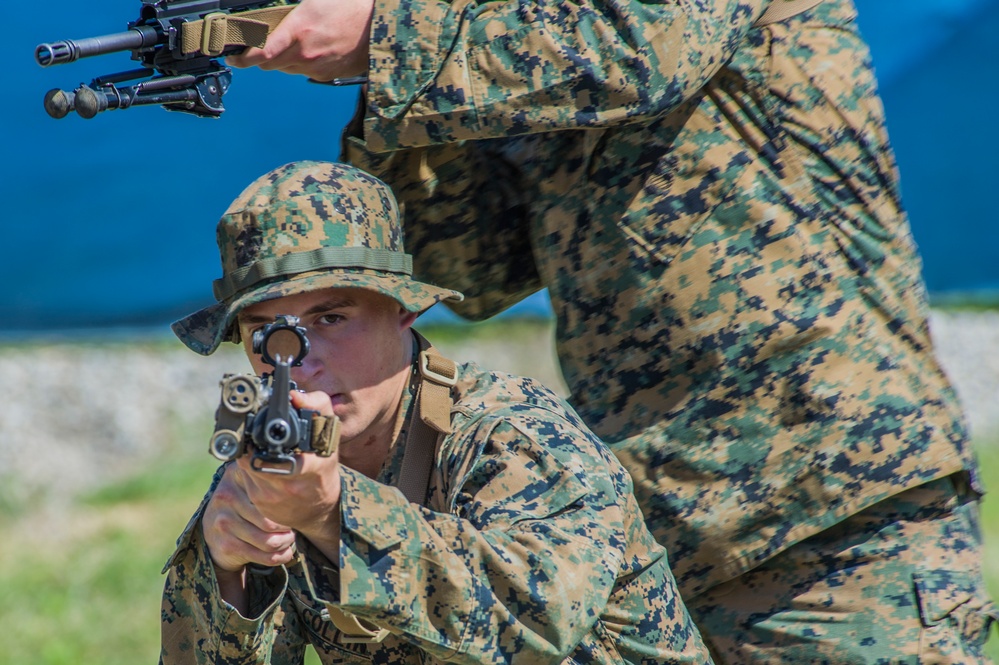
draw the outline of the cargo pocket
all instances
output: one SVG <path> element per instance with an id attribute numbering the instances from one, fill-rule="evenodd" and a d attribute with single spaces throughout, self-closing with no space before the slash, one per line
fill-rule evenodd
<path id="1" fill-rule="evenodd" d="M 988 662 L 983 651 L 993 623 L 999 619 L 999 611 L 994 603 L 989 599 L 980 576 L 962 571 L 939 570 L 914 573 L 914 580 L 923 628 L 921 632 L 919 649 L 920 663 L 965 663 L 970 656 L 984 663 Z"/>

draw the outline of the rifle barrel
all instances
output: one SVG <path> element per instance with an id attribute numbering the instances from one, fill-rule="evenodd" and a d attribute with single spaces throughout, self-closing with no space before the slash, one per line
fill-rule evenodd
<path id="1" fill-rule="evenodd" d="M 134 50 L 158 44 L 162 33 L 154 26 L 137 26 L 125 32 L 76 40 L 68 40 L 43 44 L 36 47 L 35 56 L 37 63 L 44 67 L 72 62 L 80 58 L 128 50 Z"/>

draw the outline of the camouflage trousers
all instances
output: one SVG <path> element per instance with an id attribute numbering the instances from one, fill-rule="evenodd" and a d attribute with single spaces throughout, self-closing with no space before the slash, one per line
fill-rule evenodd
<path id="1" fill-rule="evenodd" d="M 827 663 L 832 664 L 989 663 L 982 650 L 993 621 L 999 618 L 995 605 L 989 600 L 982 576 L 978 494 L 970 489 L 963 473 L 918 487 L 884 501 L 791 548 L 761 566 L 685 602 L 718 665 Z"/>

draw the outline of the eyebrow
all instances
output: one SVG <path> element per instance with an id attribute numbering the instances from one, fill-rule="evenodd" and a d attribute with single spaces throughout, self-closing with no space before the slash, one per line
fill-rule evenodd
<path id="1" fill-rule="evenodd" d="M 337 309 L 354 306 L 355 304 L 354 300 L 348 297 L 341 298 L 330 298 L 314 305 L 306 310 L 300 318 L 328 311 L 333 309 Z M 263 315 L 248 313 L 244 311 L 238 315 L 239 322 L 243 324 L 250 325 L 269 322 L 274 320 L 274 316 Z"/>

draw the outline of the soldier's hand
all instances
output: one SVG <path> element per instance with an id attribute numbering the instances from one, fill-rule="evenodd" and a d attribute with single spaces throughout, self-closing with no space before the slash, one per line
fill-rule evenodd
<path id="1" fill-rule="evenodd" d="M 296 471 L 289 475 L 262 473 L 251 468 L 251 455 L 245 455 L 238 459 L 236 465 L 243 472 L 241 476 L 249 499 L 259 513 L 273 524 L 281 524 L 301 534 L 333 561 L 338 560 L 340 522 L 339 509 L 341 487 L 338 454 L 325 457 L 307 453 L 296 455 Z M 293 392 L 291 396 L 293 406 L 298 409 L 310 409 L 326 416 L 333 416 L 333 411 L 329 396 L 322 392 L 301 393 Z"/>
<path id="2" fill-rule="evenodd" d="M 253 504 L 246 493 L 244 469 L 230 463 L 207 505 L 202 520 L 202 531 L 214 565 L 220 596 L 243 615 L 247 615 L 249 598 L 247 590 L 246 564 L 259 564 L 270 567 L 290 562 L 295 556 L 295 534 L 293 530 L 265 517 Z"/>
<path id="3" fill-rule="evenodd" d="M 368 50 L 370 26 L 374 0 L 304 0 L 287 15 L 269 36 L 263 48 L 250 48 L 239 55 L 227 56 L 226 63 L 235 67 L 258 67 L 265 70 L 277 70 L 292 74 L 300 74 L 321 81 L 364 74 L 368 68 Z"/>
<path id="4" fill-rule="evenodd" d="M 274 566 L 290 562 L 294 556 L 295 533 L 291 528 L 265 516 L 254 504 L 247 493 L 247 471 L 238 465 L 229 463 L 220 482 L 209 501 L 202 520 L 202 531 L 214 564 L 218 570 L 229 572 L 240 572 L 247 563 Z"/>

